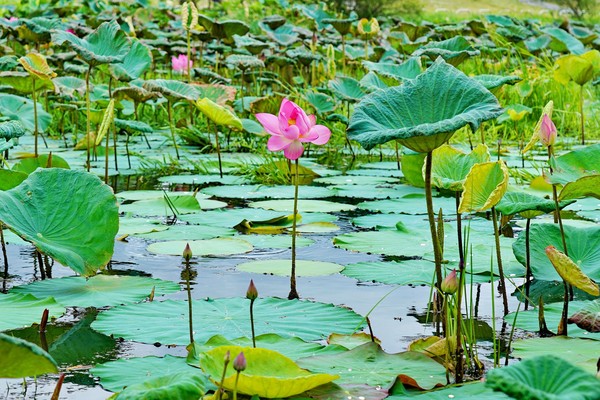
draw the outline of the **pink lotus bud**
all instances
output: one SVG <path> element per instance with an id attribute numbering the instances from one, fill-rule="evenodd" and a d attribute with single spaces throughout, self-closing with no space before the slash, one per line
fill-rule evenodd
<path id="1" fill-rule="evenodd" d="M 189 262 L 192 257 L 192 251 L 189 245 L 189 243 L 187 243 L 185 248 L 183 252 L 183 258 L 187 261 Z"/>
<path id="2" fill-rule="evenodd" d="M 258 292 L 256 287 L 254 284 L 253 280 L 251 279 L 250 283 L 247 290 L 246 297 L 247 299 L 251 300 L 255 300 L 258 296 Z"/>
<path id="3" fill-rule="evenodd" d="M 541 142 L 546 146 L 552 146 L 556 139 L 557 135 L 557 131 L 556 127 L 549 116 L 546 114 L 544 114 L 542 120 L 540 128 L 539 135 Z"/>
<path id="4" fill-rule="evenodd" d="M 459 282 L 458 281 L 455 268 L 445 277 L 441 284 L 441 290 L 446 294 L 455 294 L 458 289 Z"/>
<path id="5" fill-rule="evenodd" d="M 246 370 L 247 362 L 246 360 L 243 352 L 240 352 L 234 360 L 233 363 L 233 369 L 239 372 Z"/>

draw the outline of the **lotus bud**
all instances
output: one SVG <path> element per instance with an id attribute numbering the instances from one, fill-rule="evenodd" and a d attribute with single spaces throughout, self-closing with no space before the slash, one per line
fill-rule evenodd
<path id="1" fill-rule="evenodd" d="M 258 296 L 258 292 L 256 287 L 254 284 L 253 280 L 251 279 L 250 283 L 247 290 L 246 297 L 248 299 L 252 301 L 256 299 Z"/>
<path id="2" fill-rule="evenodd" d="M 183 252 L 183 258 L 187 261 L 189 262 L 192 257 L 192 251 L 189 245 L 189 243 L 187 243 L 185 248 Z"/>
<path id="3" fill-rule="evenodd" d="M 456 271 L 454 268 L 445 278 L 442 282 L 441 285 L 441 290 L 446 294 L 455 294 L 458 289 L 458 287 L 459 283 L 456 275 Z"/>
<path id="4" fill-rule="evenodd" d="M 225 355 L 224 358 L 224 363 L 226 364 L 230 362 L 230 351 L 228 350 Z"/>
<path id="5" fill-rule="evenodd" d="M 548 114 L 544 114 L 542 120 L 539 133 L 541 142 L 546 146 L 552 146 L 555 142 L 557 135 L 557 131 L 556 127 L 552 121 Z"/>
<path id="6" fill-rule="evenodd" d="M 239 372 L 246 370 L 247 362 L 246 360 L 243 352 L 240 352 L 234 360 L 233 363 L 233 369 Z"/>

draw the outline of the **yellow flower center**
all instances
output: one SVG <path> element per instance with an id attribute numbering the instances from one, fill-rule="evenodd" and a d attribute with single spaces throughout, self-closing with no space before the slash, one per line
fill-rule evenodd
<path id="1" fill-rule="evenodd" d="M 289 126 L 294 125 L 296 125 L 296 119 L 288 119 L 288 124 Z"/>

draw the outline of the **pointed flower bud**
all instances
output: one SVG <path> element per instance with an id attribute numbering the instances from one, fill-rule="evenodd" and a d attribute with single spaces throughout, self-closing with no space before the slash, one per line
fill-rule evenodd
<path id="1" fill-rule="evenodd" d="M 543 114 L 542 120 L 539 133 L 541 142 L 546 146 L 550 146 L 554 144 L 557 136 L 557 131 L 556 127 L 549 116 L 547 114 Z"/>
<path id="2" fill-rule="evenodd" d="M 226 364 L 230 362 L 230 351 L 228 350 L 225 355 L 224 358 L 225 365 Z"/>
<path id="3" fill-rule="evenodd" d="M 251 279 L 250 283 L 247 290 L 246 297 L 247 299 L 251 300 L 255 300 L 258 296 L 258 292 L 256 287 L 254 284 L 253 280 Z"/>
<path id="4" fill-rule="evenodd" d="M 233 369 L 239 372 L 246 370 L 247 362 L 246 360 L 243 352 L 240 352 L 234 360 L 233 363 Z"/>
<path id="5" fill-rule="evenodd" d="M 441 290 L 446 294 L 455 294 L 458 289 L 459 282 L 458 281 L 455 268 L 445 277 L 441 284 Z"/>
<path id="6" fill-rule="evenodd" d="M 187 243 L 185 248 L 183 252 L 183 257 L 186 261 L 190 261 L 190 260 L 192 257 L 192 251 L 189 245 L 189 243 Z"/>

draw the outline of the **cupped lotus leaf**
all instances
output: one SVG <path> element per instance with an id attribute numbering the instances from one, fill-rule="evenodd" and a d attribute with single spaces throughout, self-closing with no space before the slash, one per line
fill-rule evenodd
<path id="1" fill-rule="evenodd" d="M 108 22 L 104 22 L 95 30 L 84 38 L 80 38 L 77 36 L 65 31 L 57 31 L 52 34 L 52 39 L 56 44 L 60 45 L 66 42 L 72 47 L 85 62 L 92 66 L 103 64 L 122 62 L 129 51 L 131 46 L 130 40 L 115 20 Z"/>
<path id="2" fill-rule="evenodd" d="M 316 356 L 299 360 L 299 365 L 312 371 L 326 373 L 335 373 L 341 375 L 338 384 L 349 383 L 359 383 L 386 388 L 391 387 L 397 379 L 405 385 L 427 390 L 445 383 L 445 371 L 444 367 L 423 354 L 415 352 L 406 352 L 394 354 L 385 353 L 376 343 L 366 343 L 347 352 L 331 355 Z"/>
<path id="3" fill-rule="evenodd" d="M 15 138 L 19 138 L 25 134 L 25 128 L 21 122 L 13 120 L 6 121 L 0 122 L 0 138 L 7 140 Z"/>
<path id="4" fill-rule="evenodd" d="M 513 85 L 521 80 L 521 78 L 516 76 L 508 76 L 496 75 L 485 74 L 481 75 L 477 75 L 472 77 L 479 82 L 487 89 L 491 91 L 500 87 L 506 84 Z"/>
<path id="5" fill-rule="evenodd" d="M 246 272 L 282 276 L 290 276 L 292 263 L 290 259 L 277 260 L 273 259 L 269 260 L 253 261 L 237 265 L 236 269 Z M 302 260 L 296 260 L 296 276 L 304 277 L 323 276 L 335 274 L 344 269 L 344 266 L 329 262 Z"/>
<path id="6" fill-rule="evenodd" d="M 39 251 L 53 258 L 60 263 L 85 276 L 94 275 L 99 268 L 103 268 L 112 258 L 115 236 L 118 230 L 118 209 L 114 195 L 110 187 L 102 183 L 99 178 L 87 172 L 55 168 L 37 170 L 18 186 L 8 191 L 0 192 L 0 220 L 24 239 L 34 244 Z M 56 204 L 62 204 L 61 208 L 56 208 Z"/>
<path id="7" fill-rule="evenodd" d="M 189 244 L 194 256 L 219 256 L 248 253 L 253 250 L 253 246 L 248 242 L 244 240 L 236 238 L 213 238 L 215 239 L 197 240 L 191 240 L 189 241 L 183 240 L 160 242 L 150 244 L 147 248 L 149 252 L 157 254 L 176 255 L 181 255 L 185 247 Z"/>
<path id="8" fill-rule="evenodd" d="M 25 56 L 18 59 L 20 63 L 26 71 L 36 78 L 43 80 L 50 80 L 58 75 L 53 71 L 51 70 L 44 56 L 38 53 L 29 53 Z"/>
<path id="9" fill-rule="evenodd" d="M 66 96 L 74 97 L 75 93 L 81 96 L 85 94 L 85 80 L 76 77 L 68 76 L 60 76 L 62 77 L 57 77 L 52 80 L 56 89 L 59 94 Z"/>
<path id="10" fill-rule="evenodd" d="M 594 197 L 600 199 L 600 173 L 594 175 L 582 177 L 573 182 L 566 184 L 560 192 L 559 197 L 560 200 L 567 200 L 585 197 Z"/>
<path id="11" fill-rule="evenodd" d="M 600 296 L 600 289 L 596 283 L 594 282 L 586 275 L 581 270 L 566 254 L 556 249 L 554 246 L 550 245 L 545 249 L 546 255 L 562 279 L 571 285 L 585 292 L 594 296 Z"/>
<path id="12" fill-rule="evenodd" d="M 572 400 L 592 400 L 600 398 L 600 384 L 595 376 L 554 355 L 545 355 L 525 360 L 507 367 L 494 369 L 487 374 L 486 385 L 494 389 L 505 393 L 512 397 L 545 400 L 558 400 L 568 398 Z"/>
<path id="13" fill-rule="evenodd" d="M 545 114 L 551 119 L 554 108 L 554 103 L 551 99 L 544 107 L 538 121 L 534 127 L 533 131 L 532 136 L 527 144 L 522 151 L 523 154 L 532 149 L 535 144 L 540 140 L 540 135 L 542 122 Z"/>
<path id="14" fill-rule="evenodd" d="M 323 339 L 332 332 L 349 333 L 363 326 L 363 317 L 346 308 L 336 307 L 331 304 L 273 298 L 256 298 L 254 306 L 255 335 L 271 333 L 287 337 L 297 337 L 307 341 Z M 162 302 L 144 303 L 117 307 L 101 313 L 91 326 L 98 331 L 131 340 L 147 343 L 160 343 L 184 345 L 189 344 L 188 305 L 186 301 L 167 300 Z M 248 300 L 244 298 L 222 298 L 220 299 L 193 300 L 193 320 L 202 322 L 202 328 L 195 332 L 195 341 L 201 343 L 218 334 L 232 340 L 242 336 L 251 337 L 251 329 L 248 311 Z"/>
<path id="15" fill-rule="evenodd" d="M 44 154 L 37 157 L 32 157 L 24 158 L 14 164 L 12 170 L 15 171 L 27 174 L 28 175 L 32 173 L 39 168 L 55 168 L 70 169 L 68 162 L 63 158 L 59 156 L 52 154 Z"/>
<path id="16" fill-rule="evenodd" d="M 357 140 L 366 150 L 395 139 L 415 151 L 424 152 L 431 151 L 450 138 L 456 130 L 468 124 L 476 131 L 481 122 L 495 118 L 503 112 L 494 95 L 477 82 L 439 58 L 430 68 L 413 80 L 406 81 L 403 85 L 380 90 L 367 95 L 356 107 L 347 132 L 350 139 Z M 439 99 L 445 99 L 441 104 Z"/>
<path id="17" fill-rule="evenodd" d="M 588 176 L 592 176 L 600 174 L 600 143 L 573 150 L 552 160 L 553 173 L 545 178 L 551 183 L 562 185 L 566 187 L 569 183 L 574 182 L 581 178 Z M 592 192 L 594 192 L 593 188 L 590 188 Z"/>
<path id="18" fill-rule="evenodd" d="M 57 318 L 66 312 L 65 307 L 59 304 L 52 298 L 48 298 L 39 299 L 30 294 L 11 293 L 0 295 L 0 314 L 4 317 L 0 321 L 0 331 L 21 328 L 29 326 L 35 322 L 40 321 L 45 308 L 49 310 L 49 318 Z"/>
<path id="19" fill-rule="evenodd" d="M 512 191 L 508 191 L 503 197 L 500 202 L 496 205 L 496 209 L 504 215 L 511 215 L 520 214 L 525 218 L 532 218 L 538 215 L 554 212 L 556 208 L 554 200 L 542 198 L 525 192 Z M 575 202 L 573 199 L 569 201 L 561 201 L 559 205 L 561 209 Z"/>
<path id="20" fill-rule="evenodd" d="M 297 214 L 295 219 L 293 214 L 288 215 L 284 215 L 266 220 L 261 220 L 253 221 L 245 219 L 233 227 L 240 232 L 246 234 L 252 233 L 261 234 L 273 234 L 282 233 L 287 228 L 293 225 L 294 220 L 299 224 L 301 220 L 301 215 Z"/>
<path id="21" fill-rule="evenodd" d="M 196 101 L 196 105 L 199 110 L 216 125 L 228 127 L 229 129 L 242 130 L 243 128 L 241 120 L 231 111 L 227 108 L 218 104 L 207 98 L 203 98 Z"/>
<path id="22" fill-rule="evenodd" d="M 64 305 L 78 307 L 93 307 L 97 308 L 137 302 L 149 297 L 152 291 L 157 296 L 180 291 L 180 286 L 174 282 L 144 277 L 132 276 L 104 275 L 97 275 L 90 278 L 78 277 L 68 277 L 39 281 L 26 285 L 14 287 L 11 292 L 29 294 L 39 298 L 52 297 Z"/>
<path id="23" fill-rule="evenodd" d="M 0 190 L 8 190 L 13 188 L 17 186 L 23 182 L 28 176 L 26 173 L 4 169 L 0 169 Z"/>
<path id="24" fill-rule="evenodd" d="M 318 115 L 321 115 L 332 112 L 335 110 L 336 105 L 334 99 L 329 96 L 325 94 L 311 91 L 304 93 L 303 97 L 315 110 Z"/>
<path id="25" fill-rule="evenodd" d="M 0 114 L 8 119 L 18 121 L 29 131 L 33 132 L 35 124 L 33 109 L 34 105 L 32 100 L 27 98 L 15 95 L 2 93 L 0 96 Z M 37 111 L 38 129 L 39 132 L 45 132 L 48 128 L 52 120 L 52 116 L 40 107 L 39 106 Z M 32 82 L 29 78 L 24 80 L 28 82 Z"/>
<path id="26" fill-rule="evenodd" d="M 350 204 L 346 204 L 321 200 L 298 200 L 298 210 L 300 213 L 311 212 L 324 212 L 322 213 L 332 212 L 351 211 L 357 208 L 355 206 Z M 265 201 L 258 201 L 249 203 L 248 206 L 254 208 L 261 208 L 283 212 L 293 212 L 293 200 L 267 200 Z"/>
<path id="27" fill-rule="evenodd" d="M 413 57 L 423 56 L 423 55 L 427 56 L 432 60 L 442 57 L 446 62 L 456 67 L 457 66 L 468 58 L 474 56 L 479 55 L 480 51 L 473 48 L 469 41 L 462 36 L 457 36 L 450 39 L 438 42 L 430 42 L 421 47 L 413 53 Z"/>
<path id="28" fill-rule="evenodd" d="M 193 371 L 191 372 L 183 372 L 153 377 L 141 383 L 133 384 L 127 387 L 114 398 L 117 400 L 135 400 L 139 399 L 152 400 L 196 400 L 205 394 L 206 390 L 205 385 L 206 379 L 198 372 Z"/>
<path id="29" fill-rule="evenodd" d="M 207 98 L 220 106 L 224 106 L 228 102 L 235 100 L 236 90 L 234 87 L 220 84 L 193 84 L 193 87 L 197 90 L 199 94 L 199 98 Z"/>
<path id="30" fill-rule="evenodd" d="M 191 195 L 179 196 L 169 197 L 168 201 L 164 198 L 142 200 L 120 206 L 120 212 L 129 212 L 136 215 L 147 216 L 160 216 L 177 214 L 177 216 L 192 213 L 197 213 L 204 210 L 226 207 L 226 203 L 220 201 L 201 198 L 201 200 Z"/>
<path id="31" fill-rule="evenodd" d="M 451 386 L 415 395 L 411 394 L 398 394 L 387 397 L 386 400 L 406 400 L 410 399 L 415 400 L 432 400 L 465 399 L 498 400 L 512 400 L 513 398 L 501 392 L 498 392 L 488 387 L 482 382 L 472 382 L 459 386 Z"/>
<path id="32" fill-rule="evenodd" d="M 129 50 L 121 63 L 110 65 L 110 71 L 113 77 L 118 80 L 124 82 L 128 82 L 139 78 L 152 64 L 152 55 L 150 50 L 138 40 L 134 38 L 131 41 L 131 46 Z"/>
<path id="33" fill-rule="evenodd" d="M 42 375 L 48 373 L 58 373 L 58 366 L 51 356 L 39 347 L 27 341 L 0 333 L 0 352 L 3 356 L 0 360 L 0 378 L 22 378 Z"/>
<path id="34" fill-rule="evenodd" d="M 600 300 L 590 301 L 590 302 L 578 311 L 569 317 L 568 322 L 576 324 L 579 328 L 594 333 L 600 333 Z"/>
<path id="35" fill-rule="evenodd" d="M 286 19 L 286 18 L 277 14 L 273 14 L 275 15 L 270 15 L 261 19 L 260 24 L 262 29 L 262 25 L 266 25 L 268 28 L 272 29 L 276 29 L 285 24 L 287 20 Z"/>
<path id="36" fill-rule="evenodd" d="M 145 357 L 138 357 L 127 359 L 123 358 L 97 365 L 90 369 L 90 373 L 95 376 L 100 378 L 100 384 L 107 390 L 117 392 L 131 385 L 141 383 L 153 378 L 169 375 L 183 373 L 189 373 L 199 375 L 199 371 L 187 364 L 185 357 L 176 357 L 169 355 L 162 357 L 151 356 Z M 209 378 L 205 378 L 207 382 Z"/>
<path id="37" fill-rule="evenodd" d="M 325 373 L 312 373 L 301 368 L 290 359 L 275 351 L 262 348 L 231 346 L 221 346 L 199 354 L 199 363 L 204 372 L 210 375 L 214 383 L 222 382 L 223 387 L 231 391 L 235 386 L 240 394 L 255 395 L 265 398 L 283 398 L 296 395 L 334 380 L 339 376 Z M 233 357 L 243 352 L 248 366 L 238 376 L 231 362 L 226 366 L 224 380 L 220 381 L 224 370 L 224 357 L 227 352 Z"/>
<path id="38" fill-rule="evenodd" d="M 458 149 L 449 145 L 443 145 L 433 151 L 433 158 L 431 175 L 432 185 L 441 189 L 447 189 L 453 191 L 463 191 L 463 183 L 469 172 L 475 164 L 487 162 L 491 159 L 488 148 L 484 144 L 480 144 L 473 149 L 471 153 L 466 154 Z"/>
<path id="39" fill-rule="evenodd" d="M 340 100 L 350 102 L 357 102 L 361 100 L 366 94 L 366 93 L 362 88 L 357 80 L 353 78 L 344 76 L 339 76 L 334 79 L 329 81 L 328 85 L 329 89 L 333 92 L 334 96 Z"/>
<path id="40" fill-rule="evenodd" d="M 179 99 L 191 101 L 197 101 L 200 95 L 194 86 L 177 80 L 157 79 L 153 80 L 148 80 L 143 83 L 143 88 L 152 92 L 159 93 L 171 101 Z"/>
<path id="41" fill-rule="evenodd" d="M 512 356 L 522 359 L 528 359 L 543 355 L 552 355 L 557 356 L 585 370 L 590 373 L 596 373 L 597 353 L 599 342 L 594 340 L 579 338 L 571 338 L 564 336 L 554 336 L 556 337 L 536 338 L 532 338 L 516 340 L 512 343 Z"/>
<path id="42" fill-rule="evenodd" d="M 422 73 L 422 69 L 420 59 L 417 57 L 413 57 L 401 64 L 391 63 L 363 61 L 362 63 L 370 72 L 376 72 L 381 75 L 399 80 L 409 79 L 413 79 Z"/>
<path id="43" fill-rule="evenodd" d="M 534 310 L 520 311 L 516 317 L 515 327 L 532 332 L 539 332 L 539 309 L 532 309 Z M 544 304 L 544 315 L 547 326 L 550 330 L 555 332 L 562 318 L 563 305 L 563 301 L 555 303 Z M 600 340 L 600 333 L 591 333 L 586 330 L 573 325 L 568 325 L 568 337 Z M 569 304 L 569 312 L 574 314 L 590 305 L 590 301 L 571 301 Z M 515 320 L 515 312 L 505 315 L 505 321 L 512 325 Z"/>
<path id="44" fill-rule="evenodd" d="M 507 190 L 508 186 L 509 176 L 508 169 L 503 160 L 493 162 L 488 162 L 475 164 L 467 175 L 463 185 L 463 192 L 459 207 L 458 212 L 462 213 L 469 212 L 479 212 L 487 210 L 495 206 L 502 198 Z"/>
<path id="45" fill-rule="evenodd" d="M 600 281 L 600 227 L 581 228 L 565 225 L 564 229 L 569 257 L 574 261 L 584 274 L 594 281 Z M 563 248 L 560 229 L 556 224 L 541 223 L 532 225 L 530 229 L 530 237 L 531 267 L 533 275 L 536 279 L 549 281 L 561 279 L 546 255 L 545 249 L 551 245 L 559 249 Z M 523 230 L 513 245 L 513 250 L 517 259 L 522 265 L 526 266 L 525 233 Z"/>
<path id="46" fill-rule="evenodd" d="M 115 99 L 120 100 L 126 99 L 130 99 L 136 103 L 144 102 L 154 98 L 158 96 L 158 93 L 151 91 L 145 89 L 145 88 L 137 86 L 124 86 L 115 89 L 112 94 Z"/>
<path id="47" fill-rule="evenodd" d="M 389 87 L 389 85 L 380 78 L 376 73 L 371 71 L 362 77 L 358 84 L 368 93 L 381 89 Z"/>
<path id="48" fill-rule="evenodd" d="M 265 199 L 269 198 L 278 199 L 288 199 L 294 196 L 294 187 L 291 185 L 278 185 L 272 186 L 259 184 L 257 185 L 230 185 L 214 186 L 202 189 L 201 193 L 222 198 L 253 199 Z M 308 186 L 299 191 L 299 199 L 315 199 L 335 196 L 336 192 L 326 187 Z"/>
<path id="49" fill-rule="evenodd" d="M 127 120 L 116 118 L 115 117 L 114 121 L 117 128 L 129 130 L 135 132 L 149 133 L 153 133 L 154 129 L 149 125 L 145 122 L 132 120 Z"/>
<path id="50" fill-rule="evenodd" d="M 585 52 L 585 47 L 582 42 L 564 30 L 558 27 L 548 27 L 541 30 L 544 33 L 552 38 L 552 42 L 550 44 L 550 49 L 560 52 L 569 52 L 573 54 L 580 55 Z"/>
<path id="51" fill-rule="evenodd" d="M 181 15 L 182 25 L 185 31 L 189 31 L 196 27 L 198 23 L 198 9 L 193 1 L 186 1 L 181 7 Z"/>
<path id="52" fill-rule="evenodd" d="M 204 27 L 215 39 L 222 40 L 227 43 L 233 40 L 234 35 L 242 36 L 249 32 L 250 29 L 248 25 L 241 21 L 237 20 L 232 20 L 218 21 L 200 13 L 198 16 L 198 23 Z"/>
<path id="53" fill-rule="evenodd" d="M 592 50 L 580 55 L 569 55 L 558 58 L 555 63 L 557 67 L 554 71 L 554 77 L 560 84 L 567 84 L 570 80 L 581 86 L 592 80 L 600 71 L 600 52 L 597 50 Z"/>
<path id="54" fill-rule="evenodd" d="M 349 33 L 352 27 L 352 23 L 356 20 L 356 16 L 348 18 L 342 19 L 328 18 L 324 18 L 321 22 L 324 24 L 328 24 L 332 25 L 337 32 L 341 35 L 345 35 Z"/>
<path id="55" fill-rule="evenodd" d="M 265 66 L 264 62 L 258 58 L 254 56 L 244 55 L 238 54 L 234 54 L 229 56 L 225 59 L 225 63 L 233 65 L 243 71 L 248 69 L 259 68 L 264 68 Z"/>

